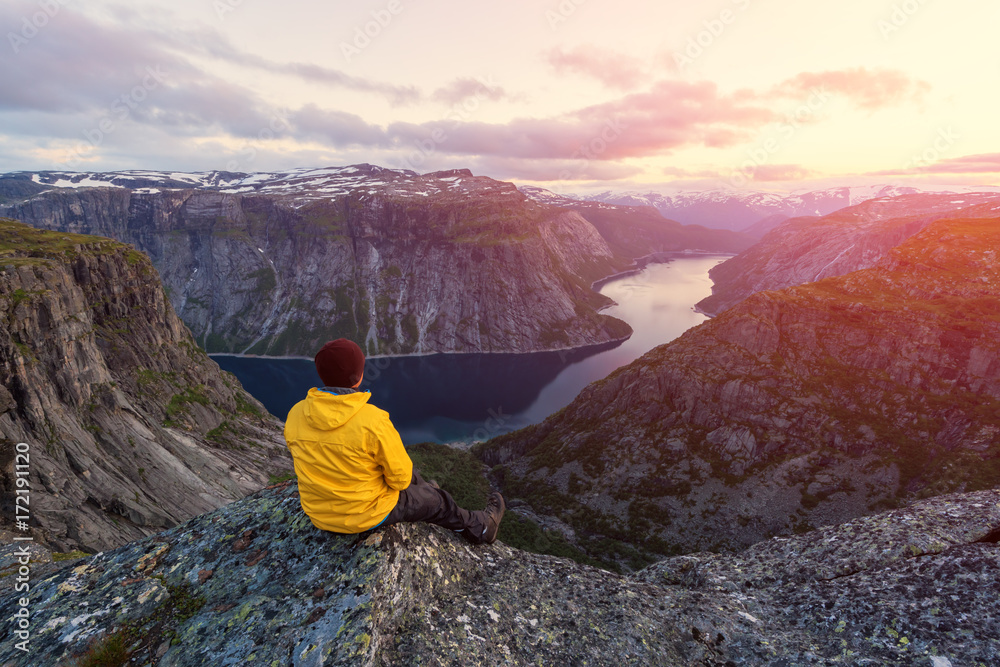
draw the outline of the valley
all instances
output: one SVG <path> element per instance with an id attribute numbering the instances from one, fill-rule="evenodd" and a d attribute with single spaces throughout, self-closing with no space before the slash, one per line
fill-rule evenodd
<path id="1" fill-rule="evenodd" d="M 607 537 L 634 545 L 620 552 L 625 560 L 691 551 L 739 549 L 772 535 L 799 532 L 934 494 L 992 487 L 1000 477 L 1000 334 L 997 247 L 1000 226 L 996 218 L 943 218 L 904 242 L 871 268 L 793 288 L 758 293 L 585 389 L 572 404 L 538 425 L 485 442 L 477 451 L 512 496 L 526 499 L 538 513 L 550 513 L 600 545 Z"/>
<path id="2" fill-rule="evenodd" d="M 0 228 L 0 292 L 8 323 L 0 342 L 0 435 L 4 470 L 12 470 L 14 442 L 33 442 L 33 557 L 47 585 L 67 586 L 63 557 L 83 574 L 108 550 L 129 567 L 134 555 L 156 566 L 163 553 L 187 549 L 169 535 L 205 535 L 210 522 L 236 520 L 246 540 L 268 535 L 308 558 L 316 533 L 297 523 L 283 532 L 244 513 L 293 512 L 296 493 L 279 421 L 204 352 L 206 342 L 295 355 L 301 346 L 334 335 L 396 335 L 390 345 L 360 337 L 378 362 L 422 364 L 409 375 L 425 376 L 429 349 L 543 349 L 560 359 L 551 372 L 532 360 L 526 374 L 547 381 L 582 371 L 594 338 L 601 342 L 577 398 L 564 397 L 530 421 L 473 430 L 471 451 L 427 443 L 409 445 L 413 461 L 471 508 L 482 507 L 490 488 L 502 489 L 510 508 L 491 556 L 514 578 L 548 591 L 550 575 L 528 575 L 515 563 L 579 572 L 581 590 L 597 595 L 616 583 L 672 604 L 715 591 L 725 612 L 710 620 L 633 608 L 636 622 L 681 623 L 695 643 L 652 644 L 651 655 L 728 655 L 757 665 L 759 643 L 781 640 L 791 660 L 811 649 L 835 655 L 837 634 L 849 628 L 855 650 L 898 664 L 898 645 L 863 639 L 900 616 L 901 602 L 884 590 L 873 612 L 855 615 L 836 601 L 842 596 L 867 606 L 871 581 L 888 576 L 908 586 L 939 585 L 933 573 L 912 570 L 907 559 L 921 555 L 953 570 L 966 562 L 929 538 L 962 506 L 969 524 L 947 539 L 990 571 L 996 519 L 982 503 L 1000 479 L 1000 206 L 992 193 L 875 198 L 825 216 L 785 220 L 751 247 L 745 237 L 658 221 L 648 209 L 601 204 L 537 203 L 489 180 L 460 186 L 504 192 L 512 207 L 468 192 L 444 192 L 473 176 L 459 172 L 418 177 L 395 175 L 410 185 L 438 180 L 438 202 L 409 210 L 402 201 L 415 192 L 329 193 L 346 226 L 329 217 L 307 218 L 299 210 L 329 206 L 323 197 L 218 191 L 278 187 L 270 180 L 184 183 L 157 193 L 151 181 L 78 180 L 88 187 L 33 190 L 33 179 L 0 179 L 9 195 L 5 210 L 27 211 L 52 232 L 4 219 Z M 448 319 L 453 336 L 431 326 L 400 339 L 404 327 L 360 319 L 353 292 L 331 328 L 279 330 L 301 303 L 270 319 L 286 277 L 307 291 L 323 260 L 344 242 L 352 247 L 350 275 L 368 275 L 368 295 L 400 294 L 393 304 L 431 303 L 429 295 L 468 288 L 468 278 L 453 274 L 432 290 L 423 255 L 453 260 L 471 247 L 462 269 L 473 274 L 497 258 L 523 263 L 512 280 L 472 291 L 454 303 L 492 324 L 497 311 L 523 326 L 519 335 L 485 324 L 463 338 L 462 320 Z M 706 321 L 687 304 L 674 313 L 659 300 L 644 302 L 621 320 L 603 313 L 617 284 L 661 290 L 644 277 L 674 264 L 635 268 L 642 249 L 713 267 L 714 294 L 698 306 L 717 313 Z M 338 550 L 342 576 L 380 579 L 405 567 L 416 582 L 431 574 L 410 562 L 412 545 L 457 576 L 468 567 L 465 556 L 427 527 L 394 527 L 365 539 L 374 549 L 363 563 Z M 274 284 L 241 304 L 265 309 L 220 319 L 245 338 L 199 339 L 174 313 L 174 284 L 186 284 L 180 304 L 191 317 L 204 270 L 217 301 L 241 293 L 261 260 L 273 266 Z M 377 650 L 391 662 L 403 651 L 442 652 L 421 621 L 387 614 L 366 631 L 386 638 Z M 841 624 L 832 630 L 817 618 L 804 636 L 791 616 L 762 630 L 738 613 L 752 582 L 769 581 L 753 600 L 754 614 L 805 613 L 814 603 L 837 609 Z M 215 580 L 202 594 L 228 600 L 230 579 L 205 560 L 197 577 L 166 584 L 155 614 L 172 613 L 169 600 Z M 546 396 L 525 387 L 515 364 L 483 364 L 473 375 L 531 407 Z M 548 322 L 508 288 L 547 283 L 541 302 L 573 304 L 555 339 L 542 333 Z M 918 615 L 907 615 L 903 625 L 927 648 L 944 641 L 953 655 L 984 655 Z M 152 608 L 132 600 L 120 632 L 139 632 Z M 705 241 L 741 253 L 722 262 L 689 245 Z M 569 654 L 584 650 L 560 617 L 545 621 L 566 634 Z M 643 347 L 598 373 L 603 357 L 636 344 Z M 486 222 L 456 242 L 452 226 L 472 218 Z M 850 534 L 853 545 L 834 555 L 817 546 Z M 282 252 L 310 257 L 308 269 L 284 268 Z M 444 602 L 415 596 L 405 604 L 419 614 Z M 135 246 L 73 230 L 112 229 Z M 849 579 L 839 588 L 802 572 L 815 571 Z M 347 233 L 325 248 L 313 241 L 332 231 Z M 911 533 L 893 532 L 887 517 L 902 517 Z M 673 341 L 658 345 L 671 324 L 684 318 Z M 139 249 L 140 241 L 164 254 L 152 262 Z M 710 628 L 733 647 L 701 640 Z M 491 600 L 522 599 L 501 586 Z M 273 220 L 306 227 L 299 238 Z M 470 390 L 451 408 L 469 407 Z M 205 656 L 228 649 L 201 644 Z M 389 260 L 408 272 L 378 269 Z M 480 299 L 507 299 L 499 310 Z M 384 356 L 399 349 L 413 360 Z"/>
<path id="3" fill-rule="evenodd" d="M 8 44 L 0 63 L 0 667 L 653 667 L 987 667 L 1000 665 L 1000 142 L 988 74 L 996 63 L 995 2 L 685 2 L 413 3 L 4 0 L 0 14 Z"/>

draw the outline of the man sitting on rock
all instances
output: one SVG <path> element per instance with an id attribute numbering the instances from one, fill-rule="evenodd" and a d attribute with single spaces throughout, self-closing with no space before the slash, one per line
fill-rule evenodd
<path id="1" fill-rule="evenodd" d="M 460 508 L 449 494 L 432 482 L 427 482 L 415 471 L 398 433 L 386 412 L 369 403 L 371 392 L 357 390 L 363 378 L 365 355 L 356 343 L 342 338 L 326 343 L 315 357 L 316 369 L 325 387 L 309 389 L 306 398 L 293 406 L 287 417 L 284 435 L 293 459 L 302 509 L 317 528 L 338 533 L 358 533 L 394 523 L 423 521 L 437 524 L 460 533 L 473 544 L 492 544 L 495 540 L 506 505 L 500 493 L 491 493 L 485 511 L 471 511 Z"/>

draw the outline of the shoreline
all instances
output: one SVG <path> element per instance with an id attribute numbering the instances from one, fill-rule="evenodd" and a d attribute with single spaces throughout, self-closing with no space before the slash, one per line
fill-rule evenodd
<path id="1" fill-rule="evenodd" d="M 658 251 L 635 259 L 633 267 L 599 279 L 592 283 L 591 288 L 596 292 L 611 282 L 640 273 L 651 264 L 667 264 L 677 259 L 704 256 L 732 257 L 736 254 L 711 251 L 694 250 L 682 251 Z M 601 342 L 583 345 L 533 350 L 503 351 L 446 351 L 418 352 L 402 354 L 388 354 L 366 355 L 366 359 L 389 359 L 432 356 L 439 355 L 467 355 L 471 354 L 492 355 L 562 353 L 587 350 L 598 347 L 620 345 L 631 338 L 631 334 Z M 294 355 L 252 355 L 229 352 L 206 352 L 211 357 L 226 357 L 271 360 L 296 360 L 313 361 L 313 357 Z M 595 310 L 599 313 L 618 304 L 613 302 Z M 709 317 L 708 313 L 701 313 Z"/>
<path id="2" fill-rule="evenodd" d="M 636 258 L 632 267 L 597 280 L 592 283 L 591 288 L 596 291 L 613 281 L 640 273 L 652 264 L 668 264 L 677 259 L 691 258 L 703 256 L 736 257 L 736 254 L 723 252 L 699 250 L 682 250 L 680 251 L 658 251 Z"/>
<path id="3" fill-rule="evenodd" d="M 664 263 L 669 263 L 675 259 L 665 252 L 657 252 L 634 259 L 633 266 L 624 270 L 599 279 L 595 281 L 591 284 L 591 289 L 596 292 L 606 285 L 613 281 L 635 275 L 639 273 L 651 264 Z"/>
<path id="4" fill-rule="evenodd" d="M 506 351 L 441 351 L 386 355 L 366 355 L 366 360 L 373 359 L 392 359 L 435 356 L 440 355 L 503 355 L 542 354 L 549 353 L 556 354 L 588 350 L 592 348 L 618 346 L 631 338 L 633 334 L 600 342 L 577 346 L 571 346 L 532 350 Z M 215 357 L 225 357 L 270 360 L 295 360 L 314 361 L 314 357 L 288 355 L 282 356 L 251 355 L 223 352 L 206 352 L 210 358 Z"/>
<path id="5" fill-rule="evenodd" d="M 709 319 L 713 319 L 716 315 L 714 315 L 705 311 L 700 308 L 696 304 L 691 308 L 697 313 L 703 315 Z"/>

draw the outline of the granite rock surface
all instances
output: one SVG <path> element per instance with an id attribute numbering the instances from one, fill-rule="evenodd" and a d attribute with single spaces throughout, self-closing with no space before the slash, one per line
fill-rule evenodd
<path id="1" fill-rule="evenodd" d="M 557 558 L 520 552 L 505 545 L 472 546 L 449 531 L 425 524 L 403 524 L 349 536 L 318 531 L 301 511 L 294 482 L 271 487 L 158 534 L 72 563 L 30 584 L 30 653 L 21 653 L 9 641 L 0 648 L 0 665 L 63 665 L 115 636 L 121 639 L 136 664 L 161 665 L 247 664 L 282 665 L 864 665 L 992 665 L 1000 656 L 998 574 L 1000 570 L 1000 491 L 948 496 L 800 536 L 767 541 L 737 555 L 696 554 L 670 559 L 627 577 Z M 4 636 L 11 636 L 15 596 L 6 596 L 0 604 Z M 0 558 L 0 569 L 13 561 L 6 551 Z"/>

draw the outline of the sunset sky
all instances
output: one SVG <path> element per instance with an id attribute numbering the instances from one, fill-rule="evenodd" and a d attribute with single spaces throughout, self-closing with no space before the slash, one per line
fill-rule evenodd
<path id="1" fill-rule="evenodd" d="M 366 162 L 422 172 L 450 168 L 566 191 L 649 188 L 790 190 L 843 184 L 1000 185 L 1000 135 L 996 113 L 1000 3 L 983 0 L 844 0 L 835 3 L 793 0 L 641 1 L 633 0 L 508 0 L 501 3 L 395 0 L 373 1 L 155 0 L 5 0 L 0 8 L 0 171 L 155 169 L 260 171 Z"/>

